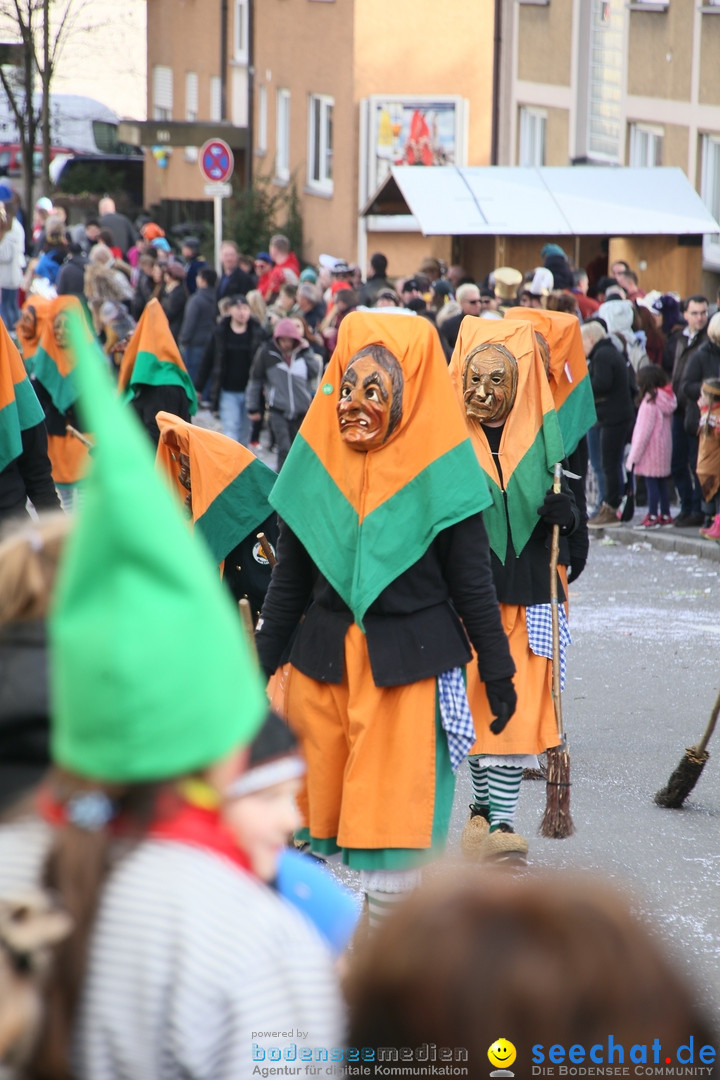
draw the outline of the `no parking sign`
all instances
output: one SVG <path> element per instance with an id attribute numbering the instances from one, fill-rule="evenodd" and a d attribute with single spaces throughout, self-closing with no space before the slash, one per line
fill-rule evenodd
<path id="1" fill-rule="evenodd" d="M 234 158 L 232 150 L 224 140 L 215 138 L 208 141 L 202 146 L 199 157 L 200 170 L 207 181 L 221 183 L 229 180 L 233 172 L 234 166 Z"/>

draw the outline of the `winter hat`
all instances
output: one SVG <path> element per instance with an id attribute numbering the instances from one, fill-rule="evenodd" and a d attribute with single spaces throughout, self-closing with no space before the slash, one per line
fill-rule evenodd
<path id="1" fill-rule="evenodd" d="M 303 341 L 303 337 L 296 323 L 291 318 L 284 318 L 279 320 L 274 329 L 273 334 L 274 339 L 281 337 L 291 338 L 299 342 Z"/>
<path id="2" fill-rule="evenodd" d="M 566 254 L 560 245 L 553 243 L 545 243 L 541 249 L 541 256 L 545 262 L 546 267 L 548 265 L 547 260 L 549 256 L 558 256 L 567 262 L 567 256 Z"/>
<path id="3" fill-rule="evenodd" d="M 301 271 L 299 278 L 300 282 L 307 282 L 316 283 L 318 275 L 316 271 L 311 267 L 307 267 Z"/>
<path id="4" fill-rule="evenodd" d="M 618 332 L 632 332 L 632 327 L 634 316 L 634 311 L 632 303 L 626 300 L 619 299 L 607 301 L 600 305 L 597 314 L 605 323 L 609 333 Z"/>
<path id="5" fill-rule="evenodd" d="M 666 334 L 670 332 L 675 326 L 684 324 L 684 317 L 681 309 L 679 297 L 671 293 L 667 293 L 661 295 L 653 304 L 653 310 L 658 313 L 662 313 L 662 331 Z"/>
<path id="6" fill-rule="evenodd" d="M 123 408 L 104 369 L 105 361 L 95 344 L 84 341 L 73 326 L 80 410 L 97 437 L 83 503 L 63 554 L 49 624 L 51 650 L 52 756 L 57 764 L 87 778 L 107 782 L 130 783 L 169 779 L 202 769 L 250 742 L 268 709 L 265 694 L 236 609 L 223 588 L 205 545 L 191 535 L 169 490 L 154 469 L 152 452 L 132 411 Z M 188 655 L 202 680 L 187 672 Z"/>
<path id="7" fill-rule="evenodd" d="M 156 222 L 147 222 L 141 229 L 141 234 L 145 240 L 151 242 L 159 238 L 165 238 L 165 232 Z"/>
<path id="8" fill-rule="evenodd" d="M 165 236 L 159 236 L 152 240 L 151 241 L 152 246 L 158 250 L 167 253 L 171 252 L 171 247 Z"/>
<path id="9" fill-rule="evenodd" d="M 188 248 L 196 254 L 200 251 L 200 242 L 198 238 L 193 236 L 189 236 L 182 239 L 181 244 L 181 248 Z"/>
<path id="10" fill-rule="evenodd" d="M 495 295 L 504 300 L 515 300 L 517 294 L 517 290 L 522 281 L 522 274 L 515 268 L 503 266 L 495 269 L 490 276 L 493 280 Z"/>
<path id="11" fill-rule="evenodd" d="M 644 307 L 651 311 L 657 310 L 654 307 L 655 301 L 659 299 L 662 295 L 660 291 L 656 289 L 647 292 L 644 297 L 637 297 L 634 302 L 639 306 Z"/>
<path id="12" fill-rule="evenodd" d="M 268 252 L 258 252 L 255 258 L 256 261 L 260 261 L 272 266 L 274 265 L 273 259 Z"/>
<path id="13" fill-rule="evenodd" d="M 0 202 L 4 202 L 3 203 L 12 201 L 14 195 L 13 191 L 9 185 L 3 182 L 0 182 Z"/>
<path id="14" fill-rule="evenodd" d="M 299 752 L 298 741 L 286 722 L 271 710 L 267 716 L 263 725 L 251 744 L 247 769 L 224 793 L 226 798 L 235 798 L 254 793 L 268 787 L 303 776 L 306 771 L 306 765 Z"/>
<path id="15" fill-rule="evenodd" d="M 554 280 L 553 273 L 545 267 L 540 267 L 535 270 L 533 278 L 528 290 L 534 297 L 546 296 L 554 286 Z"/>
<path id="16" fill-rule="evenodd" d="M 162 270 L 177 281 L 184 281 L 187 273 L 185 267 L 178 261 L 171 259 L 166 262 Z"/>

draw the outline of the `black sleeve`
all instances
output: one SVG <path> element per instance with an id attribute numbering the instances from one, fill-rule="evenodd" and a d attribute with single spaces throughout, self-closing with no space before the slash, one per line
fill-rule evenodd
<path id="1" fill-rule="evenodd" d="M 22 436 L 23 451 L 17 463 L 25 485 L 26 493 L 36 510 L 59 510 L 61 506 L 51 474 L 51 465 L 47 450 L 48 445 L 46 423 L 42 422 L 23 431 Z"/>
<path id="2" fill-rule="evenodd" d="M 256 635 L 258 657 L 262 668 L 268 677 L 276 670 L 306 608 L 311 595 L 316 571 L 308 552 L 285 523 L 280 521 L 277 548 L 277 559 L 263 605 Z"/>
<path id="3" fill-rule="evenodd" d="M 676 347 L 676 340 L 673 334 L 666 340 L 663 347 L 661 365 L 669 377 L 672 377 Z"/>
<path id="4" fill-rule="evenodd" d="M 577 528 L 568 536 L 569 556 L 569 561 L 573 581 L 577 578 L 586 564 L 589 550 L 589 535 L 587 525 L 587 504 L 585 487 L 588 463 L 587 439 L 585 435 L 580 441 L 576 449 L 570 456 L 568 460 L 569 470 L 578 475 L 579 479 L 568 478 L 568 484 L 576 502 L 579 518 Z"/>
<path id="5" fill-rule="evenodd" d="M 492 576 L 489 543 L 481 514 L 476 514 L 441 532 L 437 540 L 443 564 L 443 573 L 448 584 L 451 598 L 478 657 L 478 666 L 484 682 L 511 677 L 515 670 L 506 635 L 502 626 L 497 598 Z"/>
<path id="6" fill-rule="evenodd" d="M 195 381 L 195 389 L 201 394 L 210 376 L 214 364 L 216 336 L 213 331 L 206 345 L 201 363 Z"/>
<path id="7" fill-rule="evenodd" d="M 193 302 L 193 297 L 191 296 L 186 303 L 183 315 L 179 336 L 179 344 L 183 347 L 193 339 L 198 321 L 198 312 L 199 310 L 197 301 Z"/>
<path id="8" fill-rule="evenodd" d="M 702 369 L 703 352 L 702 348 L 694 352 L 689 358 L 680 383 L 680 394 L 687 404 L 696 406 L 700 395 L 703 378 Z"/>

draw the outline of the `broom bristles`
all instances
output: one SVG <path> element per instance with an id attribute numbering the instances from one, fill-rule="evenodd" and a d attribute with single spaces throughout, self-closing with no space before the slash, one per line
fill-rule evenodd
<path id="1" fill-rule="evenodd" d="M 570 757 L 564 740 L 560 746 L 547 749 L 547 775 L 546 806 L 539 832 L 542 837 L 560 839 L 570 837 L 575 831 L 570 811 Z"/>
<path id="2" fill-rule="evenodd" d="M 670 777 L 666 786 L 658 791 L 653 798 L 655 802 L 659 807 L 677 809 L 682 808 L 683 803 L 695 786 L 710 755 L 708 751 L 693 747 L 686 748 L 685 754 Z"/>

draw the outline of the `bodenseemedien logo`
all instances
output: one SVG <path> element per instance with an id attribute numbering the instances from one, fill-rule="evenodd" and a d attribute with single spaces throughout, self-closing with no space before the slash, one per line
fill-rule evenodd
<path id="1" fill-rule="evenodd" d="M 515 1046 L 508 1040 L 504 1038 L 499 1038 L 488 1048 L 488 1058 L 490 1062 L 495 1068 L 489 1073 L 490 1077 L 514 1077 L 515 1074 L 507 1068 L 515 1062 L 517 1055 Z"/>

